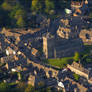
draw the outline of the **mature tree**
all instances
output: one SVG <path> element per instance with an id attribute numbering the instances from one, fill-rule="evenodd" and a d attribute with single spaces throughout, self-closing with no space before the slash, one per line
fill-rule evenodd
<path id="1" fill-rule="evenodd" d="M 16 12 L 14 17 L 16 18 L 14 19 L 20 19 L 18 18 L 23 17 L 24 19 L 25 15 L 25 11 L 21 9 L 18 9 Z"/>
<path id="2" fill-rule="evenodd" d="M 12 7 L 12 11 L 10 11 L 10 16 L 11 18 L 15 18 L 16 15 L 18 16 L 18 15 L 21 15 L 22 16 L 22 14 L 24 14 L 24 12 L 22 6 L 20 4 L 16 4 L 15 6 Z M 22 13 L 23 12 L 23 13 Z M 24 15 L 23 16 L 24 16 Z"/>
<path id="3" fill-rule="evenodd" d="M 32 6 L 31 7 L 32 11 L 39 12 L 40 12 L 42 8 L 41 1 L 39 0 L 32 0 Z"/>
<path id="4" fill-rule="evenodd" d="M 25 23 L 25 19 L 26 15 L 25 11 L 21 5 L 20 4 L 16 4 L 13 8 L 11 12 L 10 13 L 11 21 L 12 19 L 11 23 L 14 27 L 18 26 L 19 27 L 24 27 Z"/>
<path id="5" fill-rule="evenodd" d="M 80 76 L 74 73 L 73 75 L 75 80 L 78 81 L 80 77 Z"/>
<path id="6" fill-rule="evenodd" d="M 16 23 L 18 27 L 22 28 L 23 27 L 25 26 L 25 22 L 23 18 L 21 17 L 19 17 Z"/>
<path id="7" fill-rule="evenodd" d="M 0 83 L 0 92 L 9 92 L 9 88 L 10 89 L 8 84 L 6 83 Z"/>
<path id="8" fill-rule="evenodd" d="M 20 9 L 18 10 L 17 10 L 14 17 L 17 21 L 16 23 L 18 26 L 19 27 L 24 27 L 25 25 L 25 11 Z"/>
<path id="9" fill-rule="evenodd" d="M 74 61 L 79 61 L 80 57 L 79 53 L 77 52 L 75 52 L 74 59 Z"/>
<path id="10" fill-rule="evenodd" d="M 3 27 L 11 25 L 10 24 L 10 17 L 8 16 L 8 12 L 4 10 L 1 8 L 0 9 L 0 27 Z"/>
<path id="11" fill-rule="evenodd" d="M 25 10 L 30 10 L 30 8 L 32 4 L 32 0 L 20 0 L 20 4 L 24 6 Z M 25 7 L 26 7 L 26 8 L 25 9 Z"/>
<path id="12" fill-rule="evenodd" d="M 12 6 L 8 3 L 7 2 L 3 2 L 2 4 L 2 8 L 5 10 L 9 10 L 8 11 L 12 10 Z"/>
<path id="13" fill-rule="evenodd" d="M 2 10 L 0 10 L 0 21 L 1 19 L 0 24 L 1 24 L 0 26 L 2 26 L 2 25 L 6 27 L 6 26 L 10 25 L 10 27 L 24 27 L 25 23 L 27 28 L 28 24 L 29 20 L 30 21 L 28 17 L 26 16 L 31 14 L 30 11 L 32 11 L 32 15 L 33 13 L 34 15 L 38 13 L 46 13 L 51 15 L 53 14 L 54 16 L 55 10 L 61 10 L 62 7 L 66 8 L 65 7 L 66 4 L 68 6 L 66 2 L 66 1 L 69 2 L 66 0 L 0 0 L 0 8 L 1 6 Z M 35 22 L 34 24 L 31 25 L 36 26 Z M 31 6 L 31 10 L 30 9 Z M 30 27 L 30 24 L 29 25 Z"/>
<path id="14" fill-rule="evenodd" d="M 45 7 L 45 9 L 46 13 L 50 13 L 50 11 L 55 9 L 54 1 L 52 0 L 45 0 L 46 9 Z"/>

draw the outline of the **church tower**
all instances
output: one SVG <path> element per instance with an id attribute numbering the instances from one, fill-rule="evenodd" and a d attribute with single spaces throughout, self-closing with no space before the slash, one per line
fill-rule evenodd
<path id="1" fill-rule="evenodd" d="M 54 56 L 54 45 L 55 41 L 53 37 L 49 36 L 51 35 L 47 33 L 46 36 L 43 37 L 43 52 L 45 56 L 45 58 L 53 58 Z"/>

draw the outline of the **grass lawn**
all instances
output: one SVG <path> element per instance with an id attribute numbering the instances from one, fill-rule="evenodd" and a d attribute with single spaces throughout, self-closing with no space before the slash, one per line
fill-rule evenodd
<path id="1" fill-rule="evenodd" d="M 55 66 L 61 68 L 65 67 L 67 64 L 71 64 L 73 60 L 73 57 L 64 57 L 66 58 L 56 59 L 49 59 L 47 60 L 48 64 L 53 65 L 51 66 Z"/>

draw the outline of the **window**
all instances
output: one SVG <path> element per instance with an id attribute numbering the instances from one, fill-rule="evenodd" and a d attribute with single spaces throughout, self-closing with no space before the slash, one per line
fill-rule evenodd
<path id="1" fill-rule="evenodd" d="M 63 29 L 62 33 L 63 32 L 65 36 L 66 34 L 66 33 Z"/>
<path id="2" fill-rule="evenodd" d="M 84 35 L 86 36 L 86 39 L 90 39 L 90 38 L 89 34 Z"/>

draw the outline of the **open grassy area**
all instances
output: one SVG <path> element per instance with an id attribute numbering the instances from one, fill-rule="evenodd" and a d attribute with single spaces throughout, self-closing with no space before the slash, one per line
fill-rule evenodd
<path id="1" fill-rule="evenodd" d="M 47 62 L 49 64 L 56 67 L 62 68 L 66 66 L 67 64 L 71 64 L 73 60 L 73 57 L 63 57 L 65 58 L 57 59 L 48 59 Z"/>

